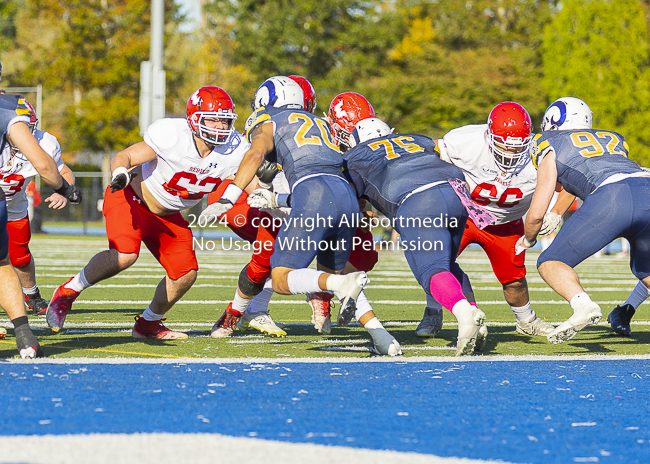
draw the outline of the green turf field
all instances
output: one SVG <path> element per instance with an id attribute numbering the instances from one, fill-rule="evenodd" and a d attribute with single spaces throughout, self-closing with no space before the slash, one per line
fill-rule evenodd
<path id="1" fill-rule="evenodd" d="M 183 341 L 142 341 L 131 338 L 132 319 L 146 308 L 164 271 L 144 247 L 139 261 L 126 271 L 85 291 L 75 303 L 62 331 L 56 335 L 47 328 L 44 318 L 30 317 L 30 322 L 49 357 L 145 357 L 150 358 L 267 357 L 280 359 L 290 357 L 369 357 L 370 338 L 360 325 L 343 328 L 334 327 L 330 336 L 319 335 L 310 324 L 311 309 L 302 296 L 274 296 L 270 308 L 274 321 L 285 323 L 287 338 L 275 339 L 253 332 L 237 332 L 232 339 L 218 340 L 209 337 L 210 328 L 223 311 L 232 297 L 240 270 L 248 261 L 250 253 L 228 251 L 198 252 L 200 271 L 196 284 L 168 314 L 167 326 L 190 333 L 190 339 Z M 629 338 L 614 336 L 606 322 L 586 329 L 568 343 L 550 346 L 544 337 L 521 336 L 514 331 L 514 316 L 504 300 L 500 285 L 493 274 L 483 250 L 464 251 L 459 261 L 473 282 L 479 306 L 487 315 L 489 335 L 484 355 L 519 355 L 650 354 L 650 327 L 645 304 L 640 307 L 632 326 L 633 334 Z M 404 356 L 454 356 L 457 330 L 454 317 L 445 310 L 445 326 L 435 339 L 422 339 L 414 336 L 414 330 L 421 317 L 425 304 L 424 292 L 415 281 L 401 252 L 382 252 L 378 264 L 370 274 L 372 281 L 366 292 L 378 316 L 402 345 Z M 44 298 L 50 298 L 55 288 L 80 270 L 94 254 L 108 246 L 104 237 L 34 236 L 30 246 L 35 257 L 38 283 Z M 578 272 L 587 291 L 601 305 L 605 317 L 613 307 L 623 301 L 636 284 L 626 260 L 612 256 L 592 257 L 579 266 Z M 568 318 L 572 312 L 568 304 L 542 282 L 535 267 L 538 252 L 527 255 L 528 277 L 533 308 L 541 318 L 556 324 Z M 6 340 L 0 340 L 0 358 L 16 356 L 11 324 L 5 316 L 0 322 L 9 332 Z"/>

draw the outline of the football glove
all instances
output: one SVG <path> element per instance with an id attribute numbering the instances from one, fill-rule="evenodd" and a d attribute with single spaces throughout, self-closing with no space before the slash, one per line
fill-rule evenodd
<path id="1" fill-rule="evenodd" d="M 82 192 L 81 188 L 73 184 L 69 184 L 63 177 L 62 179 L 63 182 L 61 187 L 54 191 L 57 193 L 65 197 L 69 200 L 71 204 L 77 205 L 81 203 L 82 199 Z"/>
<path id="2" fill-rule="evenodd" d="M 274 178 L 279 171 L 277 163 L 272 163 L 265 159 L 262 164 L 258 169 L 256 173 L 259 180 L 259 187 L 266 189 L 271 189 L 271 184 Z"/>
<path id="3" fill-rule="evenodd" d="M 517 240 L 515 248 L 515 253 L 516 255 L 520 255 L 522 253 L 526 250 L 532 248 L 537 242 L 536 238 L 533 242 L 529 242 L 526 238 L 524 234 Z"/>
<path id="4" fill-rule="evenodd" d="M 248 205 L 255 208 L 278 208 L 277 198 L 277 194 L 265 189 L 256 189 L 248 196 L 247 201 Z"/>
<path id="5" fill-rule="evenodd" d="M 111 181 L 109 185 L 112 194 L 119 190 L 126 188 L 137 175 L 137 173 L 128 171 L 126 167 L 120 166 L 115 169 L 113 173 Z"/>
<path id="6" fill-rule="evenodd" d="M 538 234 L 540 236 L 544 236 L 549 235 L 555 231 L 559 225 L 562 220 L 562 216 L 556 213 L 552 212 L 547 212 L 544 216 L 542 226 Z"/>

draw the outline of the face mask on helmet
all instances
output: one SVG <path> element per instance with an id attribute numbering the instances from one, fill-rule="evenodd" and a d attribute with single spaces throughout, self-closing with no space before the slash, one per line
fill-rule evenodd
<path id="1" fill-rule="evenodd" d="M 255 94 L 254 101 L 250 104 L 253 111 L 259 108 L 264 107 L 286 108 L 293 109 L 304 109 L 304 94 L 300 86 L 293 80 L 284 76 L 275 76 L 266 80 L 258 89 Z"/>
<path id="2" fill-rule="evenodd" d="M 222 88 L 211 86 L 199 89 L 192 95 L 188 101 L 187 108 L 187 119 L 193 134 L 207 143 L 211 145 L 226 144 L 234 130 L 234 125 L 237 115 L 234 111 L 234 105 L 229 95 Z"/>
<path id="3" fill-rule="evenodd" d="M 351 149 L 359 144 L 370 140 L 388 135 L 392 133 L 394 129 L 392 129 L 383 121 L 377 118 L 369 118 L 361 121 L 356 125 L 349 138 L 349 145 Z"/>
<path id="4" fill-rule="evenodd" d="M 349 138 L 357 123 L 365 119 L 374 118 L 375 114 L 374 109 L 367 99 L 358 93 L 350 92 L 344 92 L 333 99 L 330 105 L 328 113 L 326 116 L 332 130 L 332 134 L 335 142 L 341 151 L 346 151 L 349 147 Z"/>
<path id="5" fill-rule="evenodd" d="M 316 94 L 314 88 L 310 82 L 305 78 L 301 76 L 297 75 L 290 75 L 288 77 L 296 82 L 301 88 L 303 92 L 304 96 L 304 109 L 310 113 L 314 113 L 317 105 L 316 100 Z"/>
<path id="6" fill-rule="evenodd" d="M 496 106 L 490 113 L 488 121 L 489 146 L 497 165 L 502 171 L 506 171 L 516 166 L 525 154 L 527 155 L 532 139 L 530 117 L 522 105 L 512 102 L 503 102 Z"/>
<path id="7" fill-rule="evenodd" d="M 541 131 L 556 130 L 592 129 L 592 112 L 589 106 L 583 101 L 574 97 L 564 97 L 557 100 L 548 107 L 544 114 L 541 126 Z"/>

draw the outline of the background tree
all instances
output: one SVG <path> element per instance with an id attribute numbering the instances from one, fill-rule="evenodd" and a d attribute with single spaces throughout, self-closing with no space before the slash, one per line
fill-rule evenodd
<path id="1" fill-rule="evenodd" d="M 647 123 L 650 118 L 650 74 L 648 64 L 648 43 L 649 39 L 646 16 L 641 2 L 634 0 L 567 0 L 559 14 L 545 29 L 543 45 L 544 83 L 548 91 L 550 101 L 563 96 L 575 96 L 586 101 L 594 112 L 594 127 L 618 131 L 624 135 L 630 146 L 630 157 L 645 166 L 650 163 L 650 128 Z"/>

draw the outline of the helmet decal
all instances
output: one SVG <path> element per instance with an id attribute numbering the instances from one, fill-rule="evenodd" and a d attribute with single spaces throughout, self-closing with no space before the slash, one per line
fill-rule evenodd
<path id="1" fill-rule="evenodd" d="M 566 121 L 567 113 L 566 109 L 566 105 L 563 101 L 559 100 L 550 105 L 546 111 L 546 115 L 550 118 L 550 124 L 558 127 L 562 125 Z"/>

